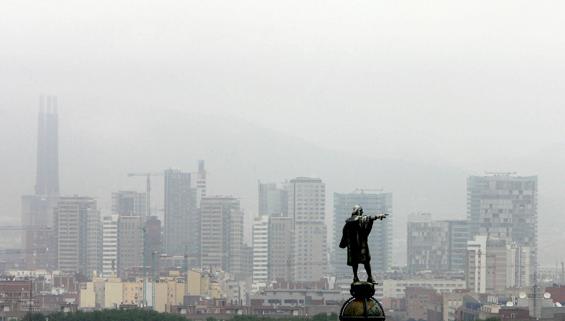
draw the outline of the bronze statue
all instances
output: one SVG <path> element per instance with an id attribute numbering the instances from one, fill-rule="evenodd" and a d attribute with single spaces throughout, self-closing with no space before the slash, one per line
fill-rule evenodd
<path id="1" fill-rule="evenodd" d="M 354 277 L 354 282 L 359 282 L 357 271 L 358 271 L 358 264 L 363 264 L 368 275 L 367 283 L 375 283 L 372 277 L 370 262 L 371 258 L 368 245 L 368 237 L 372 229 L 373 221 L 386 218 L 389 214 L 380 214 L 372 216 L 363 215 L 363 210 L 361 206 L 357 205 L 353 207 L 351 217 L 347 219 L 343 228 L 343 233 L 341 241 L 339 245 L 341 249 L 347 247 L 347 265 L 352 266 Z"/>

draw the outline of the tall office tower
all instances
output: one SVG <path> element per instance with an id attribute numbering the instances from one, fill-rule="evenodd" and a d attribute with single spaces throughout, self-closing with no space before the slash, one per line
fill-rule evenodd
<path id="1" fill-rule="evenodd" d="M 149 266 L 151 262 L 152 253 L 156 252 L 160 254 L 162 252 L 161 221 L 156 217 L 152 215 L 145 223 L 144 242 L 145 256 L 145 260 L 148 260 L 144 264 L 147 266 Z"/>
<path id="2" fill-rule="evenodd" d="M 327 228 L 325 222 L 325 185 L 320 178 L 312 178 L 301 177 L 290 180 L 287 185 L 288 197 L 288 215 L 293 218 L 294 226 L 293 225 L 292 267 L 291 275 L 292 281 L 305 282 L 318 281 L 326 275 L 328 259 L 327 256 Z"/>
<path id="3" fill-rule="evenodd" d="M 118 272 L 118 225 L 119 215 L 109 215 L 102 218 L 102 276 L 106 277 L 117 276 Z"/>
<path id="4" fill-rule="evenodd" d="M 288 212 L 287 208 L 288 204 L 287 191 L 283 189 L 278 187 L 276 183 L 263 183 L 259 182 L 258 185 L 259 204 L 258 213 L 260 215 L 265 215 L 269 216 L 274 215 L 281 215 L 286 216 Z"/>
<path id="5" fill-rule="evenodd" d="M 96 200 L 89 197 L 71 196 L 73 197 L 60 197 L 58 202 L 54 210 L 54 225 L 57 242 L 57 257 L 58 269 L 63 272 L 76 273 L 80 273 L 86 276 L 91 276 L 94 271 L 101 271 L 101 255 L 102 239 L 100 214 L 97 209 Z"/>
<path id="6" fill-rule="evenodd" d="M 467 247 L 467 243 L 470 239 L 469 230 L 469 222 L 466 220 L 448 220 L 449 227 L 448 236 L 449 243 L 448 254 L 448 270 L 454 272 L 464 272 L 466 267 Z"/>
<path id="7" fill-rule="evenodd" d="M 208 196 L 202 199 L 201 206 L 201 264 L 203 268 L 220 268 L 233 274 L 240 279 L 248 275 L 250 271 L 243 271 L 244 264 L 241 251 L 243 246 L 243 213 L 240 208 L 240 203 L 238 199 L 226 196 Z"/>
<path id="8" fill-rule="evenodd" d="M 59 195 L 59 178 L 58 155 L 58 127 L 57 98 L 54 96 L 40 96 L 40 109 L 38 123 L 37 165 L 35 192 L 36 195 Z"/>
<path id="9" fill-rule="evenodd" d="M 207 187 L 206 178 L 205 161 L 203 160 L 199 160 L 198 163 L 198 171 L 196 174 L 196 207 L 200 209 L 200 203 L 202 198 L 207 196 L 206 195 L 206 191 Z"/>
<path id="10" fill-rule="evenodd" d="M 334 193 L 334 221 L 332 255 L 333 267 L 337 276 L 350 278 L 351 272 L 350 267 L 344 264 L 347 260 L 347 251 L 343 249 L 339 248 L 339 242 L 342 236 L 342 231 L 345 220 L 351 216 L 352 209 L 356 204 L 361 205 L 366 215 L 374 215 L 380 213 L 387 213 L 391 214 L 384 220 L 375 221 L 369 239 L 369 245 L 373 270 L 377 272 L 386 272 L 390 267 L 392 263 L 392 246 L 393 238 L 392 227 L 393 223 L 392 206 L 392 193 L 377 192 L 373 193 L 368 193 L 361 189 L 358 189 L 351 193 Z"/>
<path id="11" fill-rule="evenodd" d="M 24 229 L 22 234 L 26 268 L 31 269 L 42 268 L 52 270 L 56 264 L 56 255 L 53 233 L 53 208 L 57 202 L 59 192 L 58 143 L 58 127 L 57 98 L 52 96 L 41 96 L 38 121 L 37 144 L 37 167 L 35 189 L 35 195 L 26 195 L 22 197 L 22 225 Z"/>
<path id="12" fill-rule="evenodd" d="M 409 273 L 415 273 L 423 271 L 430 271 L 436 273 L 451 271 L 456 271 L 463 272 L 465 269 L 465 260 L 467 253 L 467 241 L 469 240 L 468 225 L 467 221 L 446 220 L 444 221 L 432 220 L 430 213 L 421 213 L 416 215 L 411 216 L 407 226 L 407 264 Z"/>
<path id="13" fill-rule="evenodd" d="M 269 264 L 268 268 L 268 280 L 292 280 L 291 272 L 293 237 L 293 219 L 290 217 L 280 216 L 269 216 L 269 241 L 268 260 Z"/>
<path id="14" fill-rule="evenodd" d="M 252 247 L 253 251 L 252 266 L 252 279 L 253 287 L 257 289 L 266 287 L 268 282 L 269 256 L 269 216 L 264 215 L 255 218 L 252 229 Z"/>
<path id="15" fill-rule="evenodd" d="M 508 244 L 514 243 L 521 247 L 528 247 L 531 254 L 529 271 L 533 272 L 529 279 L 531 280 L 536 270 L 537 262 L 537 176 L 517 176 L 511 173 L 496 173 L 486 176 L 470 176 L 467 181 L 467 204 L 468 218 L 470 222 L 471 236 L 480 235 L 485 235 L 489 238 L 506 240 Z"/>
<path id="16" fill-rule="evenodd" d="M 182 256 L 189 253 L 197 252 L 199 244 L 194 242 L 190 237 L 199 226 L 199 219 L 194 208 L 194 194 L 191 185 L 191 174 L 178 170 L 170 169 L 165 171 L 164 179 L 165 181 L 164 188 L 165 192 L 164 199 L 164 206 L 165 250 L 167 254 L 173 256 L 175 255 Z"/>
<path id="17" fill-rule="evenodd" d="M 133 191 L 121 191 L 112 193 L 112 213 L 122 216 L 137 216 L 141 217 L 145 219 L 147 212 L 147 204 L 146 193 L 141 193 Z"/>
<path id="18" fill-rule="evenodd" d="M 142 218 L 138 216 L 120 216 L 118 222 L 118 275 L 122 278 L 126 278 L 129 272 L 130 272 L 134 269 L 140 269 L 143 265 L 144 246 L 142 228 L 143 230 L 143 225 Z"/>

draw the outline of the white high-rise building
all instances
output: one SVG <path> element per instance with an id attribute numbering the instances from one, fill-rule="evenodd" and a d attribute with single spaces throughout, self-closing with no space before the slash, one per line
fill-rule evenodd
<path id="1" fill-rule="evenodd" d="M 320 178 L 312 178 L 300 177 L 291 180 L 287 183 L 288 207 L 288 214 L 293 220 L 293 238 L 291 272 L 292 281 L 305 282 L 311 282 L 320 280 L 327 272 L 328 258 L 327 239 L 327 228 L 325 222 L 325 185 Z"/>
<path id="2" fill-rule="evenodd" d="M 207 189 L 207 178 L 206 180 L 207 173 L 205 167 L 205 161 L 203 160 L 199 160 L 198 163 L 198 171 L 195 175 L 196 179 L 195 183 L 196 195 L 196 207 L 200 209 L 200 204 L 202 197 L 206 197 Z"/>
<path id="3" fill-rule="evenodd" d="M 256 218 L 253 225 L 252 232 L 253 258 L 253 270 L 252 277 L 253 287 L 256 289 L 267 287 L 269 267 L 269 217 L 265 215 Z"/>
<path id="4" fill-rule="evenodd" d="M 466 273 L 467 279 L 467 289 L 477 293 L 486 293 L 486 281 L 487 277 L 486 272 L 486 266 L 487 236 L 475 236 L 474 240 L 468 242 L 467 253 L 467 269 Z"/>
<path id="5" fill-rule="evenodd" d="M 529 247 L 520 246 L 515 243 L 509 243 L 506 239 L 489 238 L 485 235 L 476 235 L 473 240 L 468 242 L 467 253 L 467 269 L 466 273 L 468 289 L 478 293 L 484 293 L 503 294 L 507 288 L 521 288 L 531 286 L 530 282 L 530 261 L 531 255 Z"/>
<path id="6" fill-rule="evenodd" d="M 103 217 L 102 222 L 102 276 L 106 277 L 115 276 L 117 275 L 118 253 L 118 223 L 119 215 L 109 215 Z"/>

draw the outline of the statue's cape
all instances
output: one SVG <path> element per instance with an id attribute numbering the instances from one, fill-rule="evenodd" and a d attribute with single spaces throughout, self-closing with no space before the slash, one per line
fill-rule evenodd
<path id="1" fill-rule="evenodd" d="M 373 220 L 367 216 L 364 215 L 360 216 L 352 216 L 345 221 L 342 238 L 339 246 L 343 248 L 347 247 L 348 253 L 348 265 L 356 263 L 364 263 L 370 261 L 370 255 L 368 245 L 368 237 L 373 225 Z"/>

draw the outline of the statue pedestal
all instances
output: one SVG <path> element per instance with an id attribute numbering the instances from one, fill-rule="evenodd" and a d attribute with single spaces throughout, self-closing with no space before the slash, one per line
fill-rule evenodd
<path id="1" fill-rule="evenodd" d="M 352 296 L 342 306 L 339 317 L 340 321 L 367 320 L 374 320 L 385 321 L 385 316 L 384 311 L 381 305 L 373 296 L 375 292 L 374 284 L 366 282 L 356 282 L 351 285 L 350 292 Z"/>

